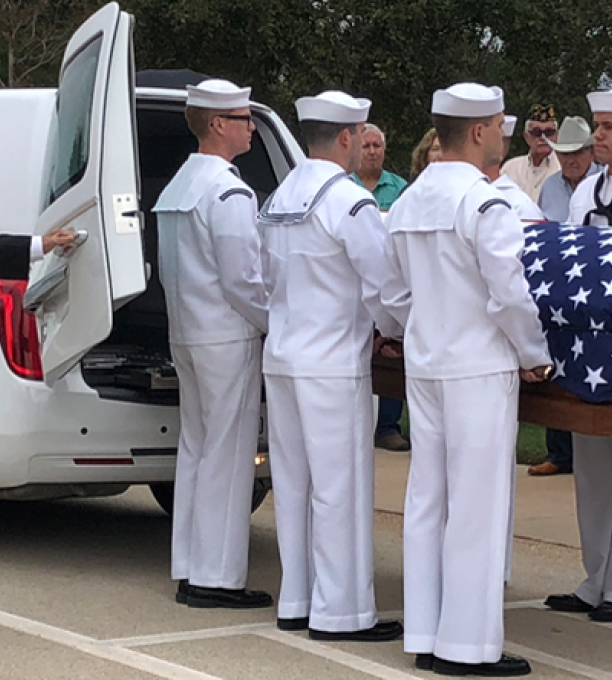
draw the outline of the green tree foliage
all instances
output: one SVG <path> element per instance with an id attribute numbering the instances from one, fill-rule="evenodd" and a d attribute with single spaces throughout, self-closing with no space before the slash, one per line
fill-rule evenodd
<path id="1" fill-rule="evenodd" d="M 87 14 L 89 4 L 87 0 L 0 0 L 0 87 L 20 87 L 33 84 L 53 78 L 66 43 L 71 34 Z"/>
<path id="2" fill-rule="evenodd" d="M 566 0 L 412 0 L 166 0 L 122 0 L 122 7 L 136 16 L 135 42 L 138 68 L 188 68 L 252 85 L 255 98 L 275 108 L 291 125 L 295 125 L 293 102 L 298 96 L 336 87 L 374 100 L 371 119 L 388 132 L 388 166 L 407 176 L 411 150 L 429 126 L 429 107 L 433 90 L 463 79 L 501 85 L 506 91 L 507 111 L 519 116 L 519 129 L 531 103 L 554 103 L 560 115 L 589 115 L 584 95 L 612 73 L 612 4 L 605 0 L 592 0 L 588 3 Z M 76 28 L 85 10 L 90 12 L 105 3 L 98 0 L 20 0 L 24 2 L 64 8 L 60 20 Z M 32 83 L 52 84 L 49 68 L 29 73 Z M 525 148 L 517 135 L 515 152 L 523 152 Z M 5 2 L 0 0 L 0 27 Z M 57 74 L 57 58 L 52 72 Z"/>

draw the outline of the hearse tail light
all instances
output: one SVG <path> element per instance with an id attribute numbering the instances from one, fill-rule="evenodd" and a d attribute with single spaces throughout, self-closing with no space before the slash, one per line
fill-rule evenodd
<path id="1" fill-rule="evenodd" d="M 12 372 L 23 379 L 41 381 L 43 377 L 40 349 L 35 317 L 23 309 L 23 300 L 27 284 L 25 281 L 0 280 L 0 344 L 5 359 Z"/>

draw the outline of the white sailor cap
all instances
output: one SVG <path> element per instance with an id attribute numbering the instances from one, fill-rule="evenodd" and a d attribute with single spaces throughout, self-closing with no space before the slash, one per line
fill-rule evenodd
<path id="1" fill-rule="evenodd" d="M 366 123 L 371 105 L 371 101 L 363 98 L 355 98 L 341 91 L 326 91 L 314 97 L 302 97 L 295 102 L 299 122 L 309 120 L 345 124 Z"/>
<path id="2" fill-rule="evenodd" d="M 235 109 L 249 107 L 251 103 L 249 99 L 251 92 L 251 87 L 241 88 L 228 80 L 218 79 L 209 79 L 201 82 L 197 86 L 187 85 L 188 96 L 187 101 L 187 106 L 197 107 L 211 109 Z"/>
<path id="3" fill-rule="evenodd" d="M 504 121 L 502 125 L 503 132 L 505 137 L 511 137 L 513 136 L 517 120 L 517 117 L 512 115 L 504 115 Z"/>
<path id="4" fill-rule="evenodd" d="M 587 97 L 588 102 L 593 113 L 604 112 L 612 112 L 612 89 L 607 91 L 597 91 L 589 93 Z"/>
<path id="5" fill-rule="evenodd" d="M 432 113 L 451 117 L 474 118 L 482 118 L 496 115 L 502 112 L 504 108 L 504 99 L 503 90 L 498 87 L 488 87 L 474 83 L 458 83 L 444 90 L 438 90 L 434 92 L 432 103 Z"/>

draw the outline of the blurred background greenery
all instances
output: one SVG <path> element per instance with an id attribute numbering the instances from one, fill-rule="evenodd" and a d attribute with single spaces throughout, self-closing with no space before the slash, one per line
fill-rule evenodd
<path id="1" fill-rule="evenodd" d="M 374 100 L 371 119 L 388 133 L 387 168 L 408 177 L 411 151 L 429 126 L 429 110 L 432 91 L 458 81 L 472 80 L 504 87 L 508 112 L 519 116 L 518 131 L 532 103 L 553 103 L 560 116 L 581 115 L 590 118 L 584 94 L 600 86 L 609 86 L 612 69 L 612 4 L 607 0 L 591 0 L 587 3 L 563 0 L 341 0 L 122 0 L 121 7 L 135 16 L 136 68 L 188 68 L 253 86 L 254 98 L 273 107 L 291 126 L 295 126 L 294 99 L 326 89 L 342 89 Z M 63 45 L 82 20 L 102 5 L 105 0 L 0 0 L 0 78 L 6 86 L 56 85 Z M 511 154 L 527 152 L 520 135 L 516 134 Z"/>

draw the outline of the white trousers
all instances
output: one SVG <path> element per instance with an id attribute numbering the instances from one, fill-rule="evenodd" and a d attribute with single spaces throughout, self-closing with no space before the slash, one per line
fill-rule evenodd
<path id="1" fill-rule="evenodd" d="M 172 543 L 172 579 L 189 579 L 192 585 L 233 589 L 245 588 L 247 575 L 250 521 L 261 390 L 261 339 L 214 345 L 185 346 L 173 344 L 171 350 L 180 383 L 180 405 L 181 427 L 176 472 Z"/>
<path id="2" fill-rule="evenodd" d="M 474 378 L 440 381 L 411 379 L 407 381 L 407 393 L 411 422 L 412 460 L 405 507 L 404 543 L 405 652 L 432 653 L 444 659 L 467 663 L 497 662 L 500 658 L 503 641 L 503 587 L 512 473 L 516 442 L 519 380 L 516 372 L 510 372 Z"/>
<path id="3" fill-rule="evenodd" d="M 277 616 L 284 618 L 310 617 L 310 628 L 327 631 L 350 631 L 371 628 L 376 622 L 373 580 L 373 517 L 374 495 L 373 462 L 373 424 L 371 378 L 339 379 L 296 379 L 267 374 L 266 389 L 269 424 L 269 439 L 278 541 L 282 568 L 282 579 Z"/>
<path id="4" fill-rule="evenodd" d="M 574 458 L 574 476 L 576 492 L 577 512 L 581 543 L 583 563 L 587 576 L 586 580 L 575 590 L 576 595 L 593 606 L 597 606 L 604 600 L 612 602 L 612 437 L 598 437 L 573 434 Z"/>
<path id="5" fill-rule="evenodd" d="M 515 451 L 512 468 L 510 499 L 510 508 L 508 526 L 507 531 L 506 550 L 504 572 L 504 580 L 506 584 L 510 581 L 512 573 L 512 566 L 514 537 L 515 511 L 516 487 L 516 478 L 517 474 L 516 457 Z"/>

